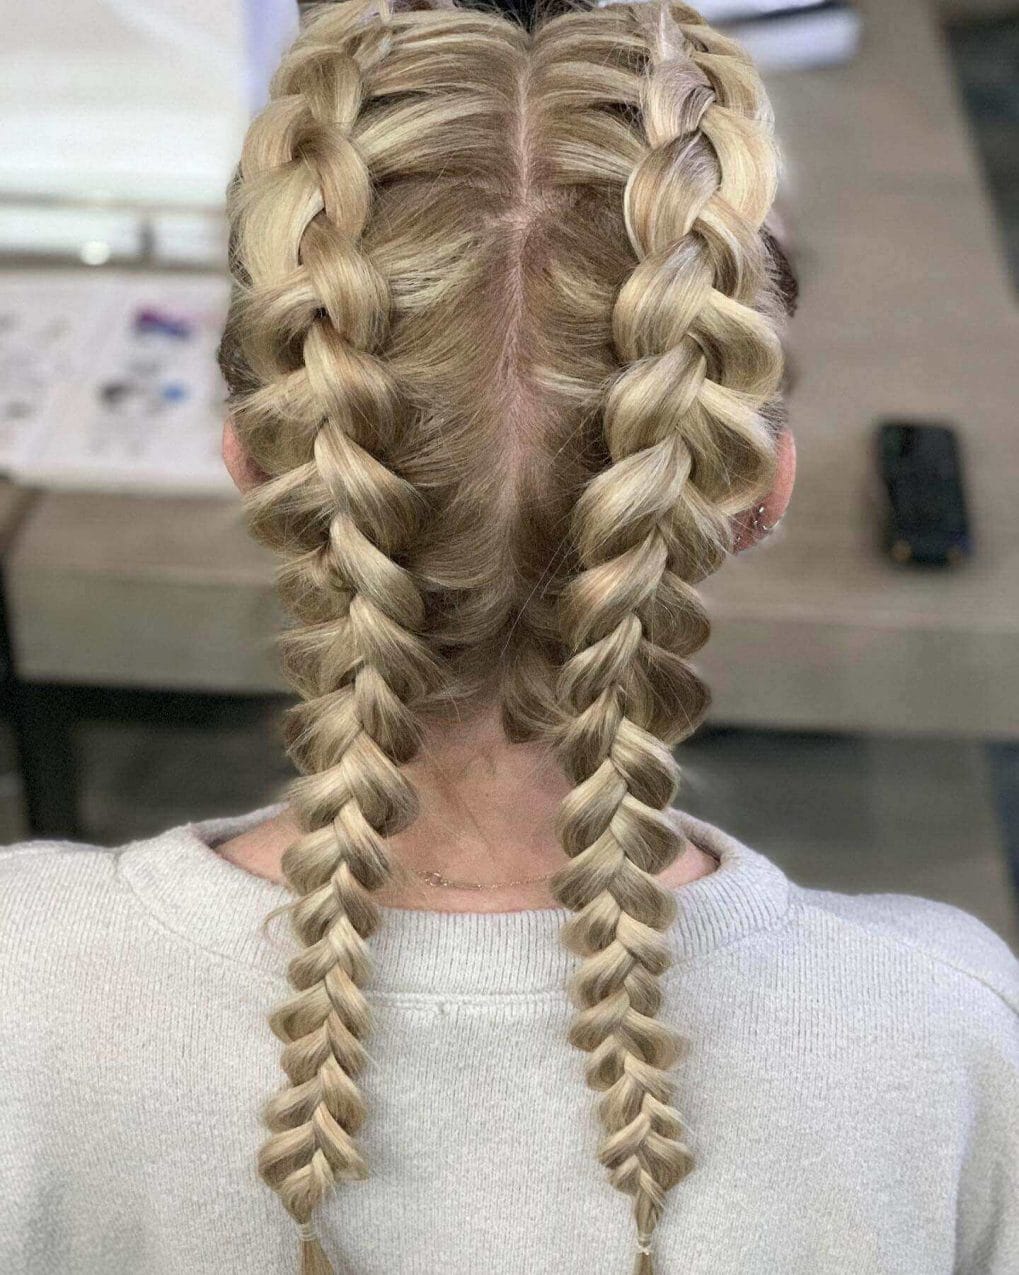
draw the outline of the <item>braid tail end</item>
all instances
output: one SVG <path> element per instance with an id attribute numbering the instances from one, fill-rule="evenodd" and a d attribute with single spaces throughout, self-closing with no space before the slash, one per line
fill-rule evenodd
<path id="1" fill-rule="evenodd" d="M 643 1248 L 638 1249 L 632 1271 L 632 1275 L 654 1275 L 654 1268 L 653 1259 L 649 1249 Z"/>
<path id="2" fill-rule="evenodd" d="M 300 1275 L 336 1275 L 335 1269 L 324 1252 L 317 1239 L 302 1239 L 300 1243 L 299 1264 Z"/>

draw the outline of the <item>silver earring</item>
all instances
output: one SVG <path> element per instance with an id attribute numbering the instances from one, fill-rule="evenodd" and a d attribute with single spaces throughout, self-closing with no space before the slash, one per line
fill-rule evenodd
<path id="1" fill-rule="evenodd" d="M 762 532 L 765 534 L 769 534 L 775 530 L 782 520 L 782 515 L 777 519 L 775 523 L 770 526 L 764 524 L 759 520 L 765 511 L 765 507 L 762 503 L 754 512 L 751 525 L 754 532 Z"/>
<path id="2" fill-rule="evenodd" d="M 775 523 L 769 526 L 761 522 L 761 518 L 765 511 L 765 505 L 760 505 L 751 511 L 750 528 L 751 538 L 760 538 L 772 532 L 778 527 L 782 520 L 781 515 Z M 734 542 L 733 551 L 738 552 L 744 547 L 741 535 L 738 531 Z"/>

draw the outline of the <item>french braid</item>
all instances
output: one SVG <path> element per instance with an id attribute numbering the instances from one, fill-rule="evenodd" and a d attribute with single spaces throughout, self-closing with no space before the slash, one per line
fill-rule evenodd
<path id="1" fill-rule="evenodd" d="M 239 431 L 269 480 L 248 499 L 253 527 L 267 543 L 291 549 L 280 575 L 293 611 L 306 625 L 284 635 L 284 664 L 305 700 L 290 712 L 287 732 L 292 756 L 305 775 L 290 792 L 303 834 L 282 857 L 284 874 L 299 897 L 290 918 L 304 948 L 288 967 L 295 995 L 271 1016 L 289 1086 L 268 1103 L 264 1117 L 271 1133 L 260 1153 L 258 1168 L 302 1230 L 302 1269 L 311 1275 L 332 1269 L 307 1223 L 332 1183 L 366 1177 L 367 1167 L 354 1140 L 365 1111 L 355 1078 L 363 1066 L 371 1013 L 361 986 L 369 969 L 366 943 L 380 917 L 371 895 L 391 872 L 384 838 L 413 820 L 416 797 L 399 767 L 417 751 L 419 731 L 410 705 L 436 683 L 437 663 L 420 635 L 425 609 L 416 581 L 396 559 L 416 534 L 421 502 L 413 488 L 386 466 L 385 457 L 409 423 L 406 402 L 379 351 L 390 307 L 386 283 L 358 243 L 370 212 L 371 184 L 363 158 L 350 138 L 385 33 L 361 21 L 367 5 L 338 6 L 299 43 L 275 78 L 272 104 L 248 132 L 232 206 L 237 258 L 245 270 L 234 301 L 234 325 L 248 335 L 241 353 L 259 388 L 234 408 Z"/>
<path id="2" fill-rule="evenodd" d="M 650 1243 L 666 1194 L 692 1163 L 668 1076 L 679 1042 L 657 1017 L 674 899 L 655 879 L 681 849 L 666 812 L 679 778 L 669 746 L 690 734 L 707 709 L 707 692 L 687 662 L 708 637 L 708 620 L 693 587 L 732 551 L 732 517 L 768 491 L 775 463 L 773 417 L 779 371 L 774 243 L 761 227 L 773 195 L 775 163 L 765 97 L 745 56 L 684 6 L 648 3 L 551 6 L 530 31 L 500 16 L 443 4 L 390 10 L 375 0 L 340 0 L 314 14 L 277 73 L 267 108 L 251 127 L 230 196 L 234 293 L 221 353 L 237 430 L 264 478 L 245 498 L 253 534 L 280 553 L 279 590 L 296 623 L 282 637 L 283 668 L 301 700 L 287 715 L 287 746 L 301 773 L 289 793 L 302 833 L 282 858 L 300 950 L 288 970 L 295 995 L 271 1016 L 289 1085 L 268 1103 L 260 1172 L 301 1227 L 303 1275 L 333 1271 L 308 1223 L 332 1185 L 369 1172 L 355 1139 L 365 1113 L 357 1082 L 372 1021 L 364 986 L 380 910 L 372 896 L 391 876 L 387 838 L 414 820 L 417 799 L 405 773 L 428 713 L 496 701 L 511 739 L 547 742 L 575 787 L 561 807 L 560 831 L 568 859 L 552 890 L 573 913 L 563 938 L 580 960 L 570 989 L 578 1010 L 569 1039 L 585 1052 L 604 1130 L 599 1154 L 613 1184 L 634 1198 L 640 1275 L 651 1271 Z"/>
<path id="3" fill-rule="evenodd" d="M 553 892 L 573 912 L 564 941 L 582 960 L 571 983 L 577 1014 L 569 1038 L 591 1056 L 586 1073 L 606 1132 L 598 1153 L 614 1186 L 633 1197 L 638 1239 L 636 1275 L 651 1273 L 651 1238 L 668 1192 L 693 1163 L 667 1073 L 678 1053 L 677 1037 L 656 1020 L 662 998 L 658 979 L 670 962 L 666 933 L 675 913 L 674 897 L 655 880 L 682 848 L 680 835 L 665 814 L 678 784 L 678 766 L 668 746 L 692 732 L 707 707 L 707 691 L 685 661 L 707 640 L 710 623 L 691 584 L 717 568 L 731 544 L 729 517 L 769 488 L 774 473 L 774 441 L 758 411 L 777 394 L 782 361 L 773 326 L 757 309 L 767 282 L 767 251 L 760 232 L 774 192 L 775 159 L 762 90 L 744 55 L 683 5 L 622 9 L 615 29 L 598 17 L 562 20 L 572 37 L 567 47 L 555 45 L 556 21 L 544 33 L 552 51 L 536 63 L 563 92 L 562 50 L 613 65 L 609 82 L 627 106 L 640 105 L 644 150 L 627 176 L 624 198 L 627 229 L 638 263 L 620 291 L 612 312 L 612 330 L 622 370 L 607 390 L 603 426 L 612 464 L 591 480 L 576 506 L 573 530 L 583 568 L 561 598 L 563 635 L 571 653 L 561 670 L 560 694 L 568 714 L 558 752 L 575 787 L 561 806 L 559 828 L 570 863 L 553 879 Z M 605 86 L 587 81 L 569 85 L 573 129 L 604 127 Z M 563 181 L 603 181 L 601 171 L 583 172 L 571 151 Z M 637 55 L 637 73 L 621 66 L 625 52 Z"/>

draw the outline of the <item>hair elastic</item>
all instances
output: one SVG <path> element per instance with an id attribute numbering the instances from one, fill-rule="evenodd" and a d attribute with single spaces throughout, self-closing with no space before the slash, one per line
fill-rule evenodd
<path id="1" fill-rule="evenodd" d="M 313 1242 L 319 1239 L 317 1229 L 314 1222 L 310 1220 L 302 1223 L 298 1223 L 298 1231 L 300 1239 L 304 1242 Z"/>

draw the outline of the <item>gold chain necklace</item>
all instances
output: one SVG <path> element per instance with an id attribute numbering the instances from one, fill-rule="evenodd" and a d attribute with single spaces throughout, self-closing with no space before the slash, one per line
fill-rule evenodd
<path id="1" fill-rule="evenodd" d="M 413 873 L 431 886 L 457 889 L 462 890 L 488 890 L 504 888 L 520 884 L 536 883 L 548 880 L 558 869 L 541 876 L 516 879 L 504 882 L 493 883 L 461 882 L 449 880 L 436 870 L 422 871 L 415 869 L 410 869 Z"/>
<path id="2" fill-rule="evenodd" d="M 537 883 L 550 879 L 559 869 L 554 870 L 541 876 L 523 878 L 497 883 L 487 883 L 452 881 L 436 870 L 423 871 L 411 868 L 412 873 L 433 887 L 442 887 L 463 890 L 490 890 L 510 887 L 515 885 Z M 721 857 L 712 850 L 704 850 L 704 847 L 698 847 L 710 856 L 719 865 Z"/>

